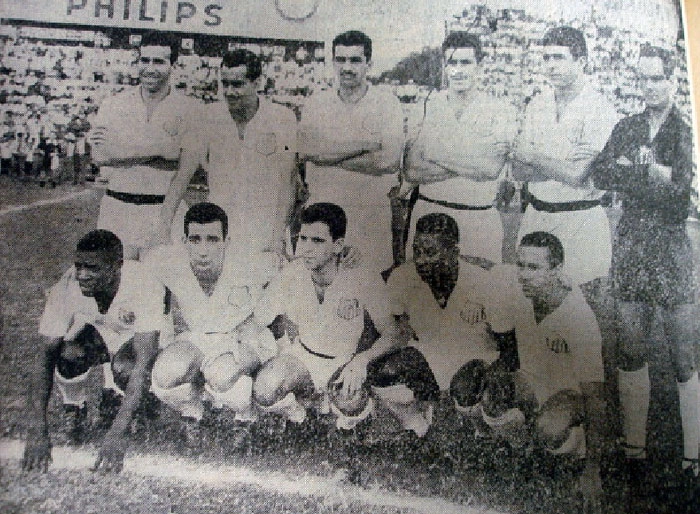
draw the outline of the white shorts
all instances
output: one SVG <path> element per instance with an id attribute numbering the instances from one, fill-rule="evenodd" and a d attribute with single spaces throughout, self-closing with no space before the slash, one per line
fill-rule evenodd
<path id="1" fill-rule="evenodd" d="M 483 210 L 464 210 L 452 209 L 444 206 L 418 199 L 411 214 L 410 229 L 406 245 L 406 252 L 407 260 L 411 260 L 413 255 L 413 242 L 417 220 L 424 215 L 432 213 L 441 213 L 446 214 L 453 218 L 457 223 L 459 231 L 459 241 L 460 255 L 484 258 L 498 264 L 502 262 L 502 248 L 504 235 L 503 226 L 500 214 L 495 207 Z"/>
<path id="2" fill-rule="evenodd" d="M 409 345 L 419 350 L 426 360 L 442 392 L 449 390 L 452 379 L 462 366 L 472 360 L 479 359 L 489 363 L 495 361 L 499 356 L 499 351 L 495 349 L 491 350 L 487 348 L 487 342 L 485 338 L 481 341 L 459 341 L 457 345 L 452 342 L 430 341 L 413 341 Z"/>
<path id="3" fill-rule="evenodd" d="M 235 332 L 231 333 L 212 333 L 190 332 L 183 332 L 177 336 L 176 341 L 186 341 L 197 347 L 204 355 L 203 366 L 211 362 L 218 357 L 224 354 L 235 352 L 238 345 L 244 345 L 255 354 L 256 354 L 261 363 L 265 363 L 276 355 L 276 344 L 272 335 L 269 331 L 263 331 L 268 333 L 257 340 L 252 340 L 239 342 L 239 334 Z"/>
<path id="4" fill-rule="evenodd" d="M 608 276 L 612 257 L 612 246 L 610 224 L 604 209 L 599 206 L 584 210 L 553 213 L 538 211 L 529 205 L 523 217 L 518 234 L 518 243 L 523 236 L 530 232 L 539 231 L 549 232 L 559 238 L 564 248 L 564 271 L 573 281 L 574 285 L 581 285 L 597 278 Z"/>
<path id="5" fill-rule="evenodd" d="M 151 244 L 154 228 L 160 216 L 162 204 L 147 204 L 143 205 L 124 202 L 105 194 L 101 201 L 97 224 L 97 228 L 111 231 L 118 236 L 123 245 L 141 248 L 148 248 Z M 188 206 L 182 201 L 179 206 L 173 219 L 171 236 L 174 242 L 180 241 L 184 233 L 184 216 Z"/>
<path id="6" fill-rule="evenodd" d="M 282 353 L 292 355 L 299 359 L 310 373 L 316 392 L 323 393 L 327 391 L 330 378 L 337 370 L 341 368 L 351 360 L 351 355 L 342 357 L 328 358 L 315 356 L 298 343 L 294 343 L 282 351 Z"/>

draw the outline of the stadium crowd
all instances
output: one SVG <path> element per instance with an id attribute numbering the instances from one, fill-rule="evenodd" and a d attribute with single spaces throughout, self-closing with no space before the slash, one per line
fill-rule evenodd
<path id="1" fill-rule="evenodd" d="M 75 441 L 87 430 L 86 377 L 95 365 L 106 370 L 102 403 L 115 405 L 94 468 L 120 472 L 128 445 L 127 431 L 144 398 L 156 399 L 181 416 L 184 442 L 194 447 L 202 443 L 203 420 L 213 416 L 228 420 L 232 432 L 245 430 L 264 413 L 282 416 L 289 428 L 303 425 L 312 411 L 356 439 L 383 408 L 418 442 L 429 434 L 440 408 L 471 426 L 474 446 L 486 438 L 548 458 L 573 458 L 578 464 L 583 504 L 591 513 L 602 510 L 606 403 L 601 310 L 614 303 L 620 324 L 619 397 L 623 421 L 621 441 L 632 485 L 647 475 L 646 428 L 649 394 L 646 342 L 650 314 L 660 310 L 678 384 L 683 437 L 683 459 L 676 465 L 684 494 L 697 494 L 700 471 L 700 387 L 694 353 L 697 342 L 693 264 L 686 226 L 693 178 L 691 131 L 676 102 L 676 54 L 646 43 L 625 54 L 624 69 L 600 56 L 618 43 L 601 41 L 591 50 L 581 29 L 547 24 L 538 34 L 538 67 L 545 78 L 532 83 L 528 101 L 514 108 L 509 82 L 501 95 L 494 68 L 493 39 L 459 31 L 448 33 L 441 49 L 446 86 L 427 97 L 422 122 L 406 142 L 404 111 L 389 87 L 372 85 L 367 78 L 373 43 L 362 31 L 343 32 L 332 41 L 334 88 L 316 87 L 302 105 L 300 118 L 262 93 L 269 77 L 259 54 L 239 47 L 213 60 L 180 57 L 181 41 L 165 33 L 144 33 L 137 51 L 67 48 L 17 40 L 3 46 L 5 106 L 22 106 L 4 111 L 3 168 L 10 159 L 14 175 L 65 177 L 51 161 L 48 172 L 36 164 L 41 146 L 53 145 L 48 155 L 71 159 L 73 181 L 82 181 L 90 161 L 108 181 L 95 230 L 79 239 L 73 264 L 50 291 L 39 328 L 43 343 L 30 397 L 30 421 L 23 465 L 27 469 L 47 469 L 52 455 L 46 412 L 52 389 L 60 392 Z M 527 206 L 517 235 L 515 263 L 503 262 L 503 225 L 496 202 L 505 167 L 514 179 L 528 183 Z M 644 110 L 628 117 L 629 102 L 613 102 L 602 78 L 613 72 L 612 84 L 636 84 Z M 605 190 L 621 194 L 625 233 L 613 241 L 609 220 L 600 200 Z M 209 201 L 187 207 L 183 198 L 195 171 L 206 170 Z M 410 185 L 412 216 L 398 220 L 395 207 L 401 179 Z M 197 102 L 198 83 L 209 80 L 214 69 L 218 102 Z M 320 86 L 313 67 L 301 68 L 306 85 Z"/>

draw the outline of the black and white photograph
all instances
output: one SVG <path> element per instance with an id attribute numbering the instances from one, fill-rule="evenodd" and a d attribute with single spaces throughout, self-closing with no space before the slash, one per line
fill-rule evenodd
<path id="1" fill-rule="evenodd" d="M 697 168 L 697 81 L 698 7 L 690 0 L 5 0 L 0 3 L 0 334 L 0 511 L 10 514 L 56 513 L 424 514 L 694 514 L 700 512 L 700 193 Z"/>

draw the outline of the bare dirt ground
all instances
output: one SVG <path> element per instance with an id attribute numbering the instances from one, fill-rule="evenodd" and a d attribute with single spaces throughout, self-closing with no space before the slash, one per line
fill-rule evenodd
<path id="1" fill-rule="evenodd" d="M 579 510 L 574 465 L 556 465 L 548 460 L 534 460 L 489 443 L 476 444 L 469 429 L 454 420 L 441 420 L 424 443 L 399 438 L 361 449 L 359 485 L 349 486 L 347 456 L 331 430 L 327 437 L 314 430 L 290 436 L 272 422 L 262 422 L 243 447 L 230 448 L 226 430 L 212 427 L 206 447 L 196 455 L 184 455 L 176 421 L 165 413 L 132 435 L 132 444 L 123 474 L 117 477 L 106 477 L 86 470 L 102 434 L 96 431 L 84 447 L 57 451 L 56 464 L 47 475 L 19 473 L 18 461 L 25 424 L 25 406 L 29 372 L 35 353 L 36 329 L 46 292 L 70 263 L 77 238 L 94 227 L 100 192 L 60 186 L 53 190 L 1 182 L 0 188 L 0 264 L 4 272 L 0 278 L 0 465 L 0 511 L 13 513 L 106 512 L 130 512 L 154 514 L 170 512 L 312 513 L 447 512 L 494 512 L 573 513 Z M 659 348 L 652 366 L 652 411 L 649 442 L 653 480 L 643 496 L 630 498 L 614 448 L 617 413 L 611 408 L 609 439 L 604 471 L 607 512 L 698 512 L 677 494 L 676 468 L 680 458 L 680 425 L 674 380 L 667 354 Z M 197 479 L 197 469 L 205 468 L 214 476 L 255 476 L 255 480 L 237 479 L 213 483 Z M 49 409 L 55 443 L 61 443 L 58 400 L 54 395 Z M 283 484 L 301 481 L 309 491 L 284 489 Z M 145 461 L 153 456 L 166 464 L 148 468 Z M 11 208 L 45 200 L 56 202 L 29 208 Z M 156 468 L 180 472 L 175 474 L 143 472 Z M 408 505 L 395 499 L 408 497 Z"/>

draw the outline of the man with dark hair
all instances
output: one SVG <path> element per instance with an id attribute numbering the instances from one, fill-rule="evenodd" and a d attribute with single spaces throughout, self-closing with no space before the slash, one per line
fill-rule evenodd
<path id="1" fill-rule="evenodd" d="M 542 46 L 558 46 L 567 47 L 572 58 L 575 60 L 582 58 L 586 59 L 588 56 L 586 40 L 583 34 L 580 30 L 566 26 L 550 29 L 544 36 L 542 42 Z"/>
<path id="2" fill-rule="evenodd" d="M 169 60 L 171 65 L 174 65 L 177 61 L 179 56 L 180 44 L 179 38 L 170 32 L 150 30 L 145 32 L 141 36 L 141 40 L 139 45 L 141 48 L 148 47 L 166 47 L 170 49 Z"/>
<path id="3" fill-rule="evenodd" d="M 505 162 L 510 145 L 516 134 L 516 113 L 513 106 L 479 90 L 479 82 L 481 78 L 483 54 L 478 36 L 462 32 L 451 32 L 442 44 L 445 91 L 431 94 L 426 102 L 426 113 L 417 138 L 411 145 L 407 158 L 406 176 L 410 181 L 419 184 L 418 198 L 413 209 L 408 240 L 408 254 L 410 258 L 416 220 L 425 214 L 439 211 L 457 220 L 461 235 L 459 250 L 461 254 L 498 263 L 502 262 L 503 229 L 500 215 L 494 206 L 499 184 L 498 179 Z"/>
<path id="4" fill-rule="evenodd" d="M 185 420 L 186 436 L 197 436 L 199 423 L 204 415 L 204 398 L 210 399 L 214 408 L 227 410 L 239 421 L 247 422 L 255 419 L 256 414 L 251 405 L 252 378 L 262 364 L 277 354 L 277 346 L 270 331 L 254 322 L 253 309 L 264 287 L 279 267 L 276 255 L 250 253 L 234 232 L 236 252 L 229 250 L 228 219 L 224 209 L 212 203 L 200 203 L 190 207 L 185 216 L 183 245 L 154 248 L 147 260 L 150 270 L 173 294 L 176 310 L 184 323 L 174 341 L 160 353 L 153 367 L 153 391 L 162 401 L 180 412 Z M 200 442 L 195 438 L 187 442 L 195 445 Z"/>
<path id="5" fill-rule="evenodd" d="M 697 487 L 700 470 L 700 385 L 698 381 L 696 284 L 692 248 L 686 225 L 693 184 L 692 131 L 674 103 L 676 61 L 672 53 L 657 47 L 642 45 L 637 68 L 637 78 L 646 107 L 644 111 L 621 120 L 615 127 L 605 147 L 593 165 L 593 181 L 597 187 L 619 192 L 623 205 L 613 252 L 612 275 L 619 334 L 618 385 L 623 418 L 624 451 L 632 468 L 644 470 L 646 459 L 646 430 L 650 399 L 649 348 L 654 320 L 659 314 L 663 322 L 664 340 L 673 359 L 678 391 L 683 439 L 683 458 L 681 468 L 689 484 Z"/>
<path id="6" fill-rule="evenodd" d="M 465 364 L 474 360 L 490 364 L 499 358 L 511 368 L 517 367 L 517 357 L 512 334 L 491 332 L 485 321 L 485 313 L 491 310 L 492 303 L 501 299 L 497 291 L 491 289 L 488 270 L 470 262 L 459 254 L 461 232 L 453 218 L 443 213 L 430 213 L 417 220 L 413 248 L 414 260 L 394 269 L 388 280 L 392 314 L 398 318 L 403 333 L 414 334 L 408 345 L 420 353 L 429 366 L 422 382 L 429 384 L 436 381 L 439 388 L 436 392 L 443 391 L 445 396 L 458 386 L 455 382 Z M 386 401 L 390 406 L 392 399 L 387 397 Z"/>
<path id="7" fill-rule="evenodd" d="M 161 214 L 163 234 L 161 239 L 166 239 L 174 212 L 198 166 L 202 165 L 207 172 L 209 191 L 208 201 L 224 207 L 229 217 L 233 237 L 252 245 L 252 250 L 284 251 L 285 231 L 292 213 L 298 176 L 296 169 L 296 119 L 292 111 L 259 95 L 258 91 L 262 89 L 262 64 L 259 56 L 247 50 L 240 49 L 224 53 L 220 74 L 220 86 L 224 101 L 215 103 L 208 107 L 207 123 L 186 143 L 179 170 L 169 189 Z"/>
<path id="8" fill-rule="evenodd" d="M 520 242 L 520 245 L 525 247 L 544 248 L 548 249 L 549 263 L 552 268 L 554 268 L 564 263 L 564 250 L 562 244 L 558 238 L 550 233 L 540 231 L 530 233 L 523 236 Z"/>
<path id="9" fill-rule="evenodd" d="M 177 169 L 184 136 L 202 122 L 201 108 L 197 101 L 174 91 L 170 84 L 171 71 L 177 56 L 177 44 L 163 34 L 144 34 L 139 52 L 138 66 L 140 85 L 105 99 L 99 109 L 88 137 L 94 162 L 102 168 L 100 173 L 110 180 L 101 202 L 98 227 L 114 231 L 124 243 L 126 259 L 142 259 L 145 250 L 154 244 L 158 230 L 161 211 L 166 194 Z M 186 207 L 178 200 L 172 208 L 173 214 L 179 206 L 180 220 Z"/>
<path id="10" fill-rule="evenodd" d="M 493 270 L 492 285 L 502 300 L 486 309 L 486 318 L 493 331 L 514 330 L 519 364 L 515 378 L 508 373 L 514 372 L 499 366 L 471 376 L 463 373 L 459 378 L 463 383 L 454 390 L 462 391 L 482 390 L 481 395 L 461 395 L 466 404 L 458 405 L 470 417 L 480 418 L 476 428 L 521 445 L 525 434 L 530 430 L 535 445 L 554 455 L 569 454 L 585 459 L 585 467 L 579 478 L 586 508 L 599 513 L 602 490 L 600 471 L 601 447 L 605 421 L 605 402 L 601 336 L 595 316 L 588 305 L 580 288 L 563 271 L 568 255 L 562 250 L 563 246 L 556 236 L 542 231 L 524 235 L 517 249 L 517 273 L 513 274 L 506 265 Z M 477 371 L 480 367 L 471 362 L 471 368 Z M 474 383 L 474 379 L 482 381 L 481 386 Z"/>
<path id="11" fill-rule="evenodd" d="M 589 81 L 585 74 L 587 59 L 586 40 L 579 30 L 569 27 L 559 27 L 548 30 L 543 39 L 543 70 L 551 86 L 532 98 L 526 108 L 521 132 L 511 153 L 514 178 L 528 182 L 530 200 L 519 230 L 519 236 L 538 230 L 552 233 L 562 241 L 566 255 L 565 272 L 578 286 L 608 276 L 611 254 L 611 239 L 609 221 L 599 199 L 603 193 L 591 186 L 589 172 L 590 164 L 603 147 L 617 119 L 615 108 Z"/>
<path id="12" fill-rule="evenodd" d="M 46 470 L 51 459 L 51 449 L 46 412 L 53 385 L 60 391 L 68 416 L 72 417 L 71 437 L 76 441 L 81 439 L 87 412 L 87 377 L 91 367 L 111 362 L 105 371 L 107 382 L 114 375 L 114 382 L 108 385 L 125 396 L 100 449 L 94 468 L 117 472 L 121 470 L 127 443 L 125 432 L 130 426 L 131 419 L 150 383 L 150 370 L 163 337 L 162 330 L 167 320 L 164 289 L 146 273 L 139 262 L 124 262 L 122 244 L 115 234 L 104 230 L 96 230 L 87 234 L 78 242 L 74 264 L 51 289 L 39 326 L 42 342 L 30 396 L 29 429 L 23 463 L 25 469 Z M 103 401 L 110 397 L 103 390 Z"/>
<path id="13" fill-rule="evenodd" d="M 335 37 L 332 42 L 332 49 L 334 57 L 336 53 L 336 47 L 341 46 L 346 46 L 350 47 L 357 46 L 362 46 L 364 56 L 367 62 L 371 62 L 372 54 L 372 41 L 367 35 L 360 31 L 355 30 L 351 30 L 340 34 Z"/>
<path id="14" fill-rule="evenodd" d="M 379 273 L 393 266 L 392 230 L 390 201 L 387 196 L 393 186 L 398 185 L 397 174 L 403 146 L 403 115 L 399 101 L 387 88 L 370 85 L 366 77 L 371 65 L 371 40 L 361 32 L 351 31 L 340 35 L 333 42 L 334 89 L 326 91 L 317 91 L 304 106 L 300 127 L 300 154 L 306 161 L 306 178 L 310 196 L 309 203 L 332 202 L 342 207 L 352 223 L 345 242 L 359 250 L 365 266 Z"/>
<path id="15" fill-rule="evenodd" d="M 372 406 L 363 387 L 370 364 L 398 345 L 398 334 L 390 313 L 384 285 L 379 275 L 358 268 L 350 269 L 341 265 L 347 219 L 342 208 L 329 202 L 309 205 L 301 214 L 301 227 L 294 260 L 271 282 L 255 312 L 256 319 L 268 325 L 278 316 L 282 316 L 289 342 L 283 345 L 281 352 L 261 369 L 254 382 L 253 391 L 256 402 L 268 411 L 281 414 L 293 423 L 302 423 L 306 417 L 306 409 L 298 400 L 328 399 L 330 390 L 336 390 L 331 398 L 333 411 L 338 415 L 338 427 L 350 428 L 370 414 Z M 373 323 L 380 337 L 366 350 L 357 348 L 366 326 Z M 330 406 L 322 400 L 318 409 L 325 413 Z"/>

